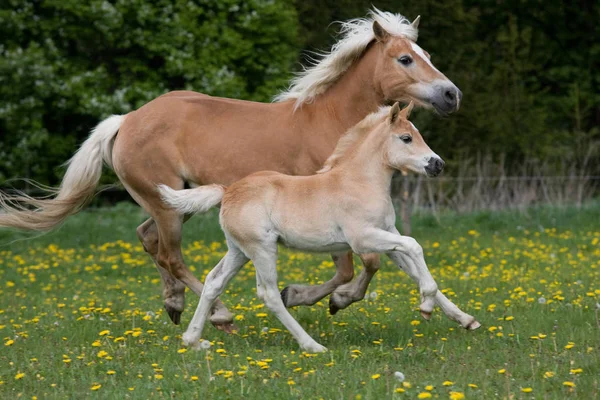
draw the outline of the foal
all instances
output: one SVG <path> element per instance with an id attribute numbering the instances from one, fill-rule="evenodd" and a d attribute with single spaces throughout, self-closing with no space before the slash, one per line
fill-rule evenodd
<path id="1" fill-rule="evenodd" d="M 429 176 L 436 176 L 442 171 L 444 163 L 427 145 L 413 124 L 407 120 L 413 103 L 401 111 L 397 103 L 368 116 L 344 135 L 318 175 L 300 177 L 271 172 L 259 172 L 236 182 L 227 188 L 219 185 L 211 185 L 185 190 L 174 190 L 162 184 L 159 189 L 164 202 L 182 213 L 203 212 L 221 202 L 220 222 L 227 240 L 229 252 L 208 275 L 198 307 L 183 339 L 186 345 L 196 346 L 213 303 L 222 292 L 226 285 L 248 260 L 252 260 L 256 268 L 257 294 L 276 315 L 306 351 L 321 352 L 327 350 L 309 336 L 287 310 L 278 291 L 276 267 L 278 244 L 305 251 L 344 253 L 351 249 L 357 254 L 374 253 L 385 253 L 418 283 L 421 296 L 420 312 L 428 320 L 435 304 L 439 305 L 449 318 L 458 322 L 467 329 L 477 329 L 480 325 L 473 317 L 463 312 L 440 292 L 424 261 L 422 248 L 413 238 L 401 236 L 395 226 L 396 218 L 390 195 L 391 178 L 395 170 L 409 170 Z"/>

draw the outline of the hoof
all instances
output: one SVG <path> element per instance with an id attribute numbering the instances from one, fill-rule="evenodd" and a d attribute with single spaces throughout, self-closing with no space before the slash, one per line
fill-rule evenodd
<path id="1" fill-rule="evenodd" d="M 428 321 L 431 319 L 432 314 L 431 312 L 427 312 L 422 310 L 420 312 L 423 318 Z"/>
<path id="2" fill-rule="evenodd" d="M 227 322 L 225 323 L 213 323 L 213 326 L 219 330 L 220 330 L 228 334 L 232 334 L 238 331 L 239 329 L 236 325 L 231 322 Z"/>
<path id="3" fill-rule="evenodd" d="M 473 319 L 465 328 L 465 329 L 470 330 L 475 330 L 481 327 L 481 325 L 477 320 Z"/>
<path id="4" fill-rule="evenodd" d="M 315 342 L 310 344 L 301 346 L 303 350 L 307 352 L 308 353 L 323 353 L 328 351 L 329 350 L 325 347 Z"/>
<path id="5" fill-rule="evenodd" d="M 333 303 L 331 299 L 329 301 L 329 309 L 330 315 L 335 315 L 340 309 L 338 306 Z"/>
<path id="6" fill-rule="evenodd" d="M 281 298 L 286 308 L 288 307 L 288 303 L 287 301 L 288 299 L 289 287 L 286 287 L 281 291 L 280 296 L 281 294 Z"/>
<path id="7" fill-rule="evenodd" d="M 168 315 L 171 320 L 175 325 L 179 325 L 181 321 L 181 315 L 182 311 L 174 309 L 174 308 L 165 304 L 164 307 L 167 312 Z"/>

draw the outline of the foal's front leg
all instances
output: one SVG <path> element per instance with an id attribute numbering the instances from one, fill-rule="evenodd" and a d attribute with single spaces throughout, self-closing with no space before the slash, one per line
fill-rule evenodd
<path id="1" fill-rule="evenodd" d="M 419 308 L 424 318 L 429 319 L 434 306 L 437 303 L 449 318 L 458 322 L 467 329 L 477 329 L 480 325 L 473 317 L 463 312 L 438 290 L 437 285 L 425 263 L 422 248 L 413 238 L 402 236 L 394 227 L 391 233 L 380 229 L 371 229 L 363 232 L 353 245 L 353 249 L 359 252 L 384 252 L 419 285 L 422 302 Z"/>

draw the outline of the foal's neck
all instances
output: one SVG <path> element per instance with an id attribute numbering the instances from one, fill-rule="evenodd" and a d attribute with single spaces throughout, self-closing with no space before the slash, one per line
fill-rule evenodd
<path id="1" fill-rule="evenodd" d="M 387 139 L 378 132 L 370 132 L 366 138 L 357 144 L 356 148 L 350 149 L 347 157 L 342 160 L 336 168 L 342 173 L 344 177 L 350 184 L 355 185 L 359 184 L 363 188 L 368 187 L 368 194 L 390 195 L 392 178 L 395 171 L 388 164 L 384 155 L 383 148 L 383 142 Z"/>

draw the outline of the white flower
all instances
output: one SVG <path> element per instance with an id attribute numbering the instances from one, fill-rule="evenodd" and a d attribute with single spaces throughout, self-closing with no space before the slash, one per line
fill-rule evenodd
<path id="1" fill-rule="evenodd" d="M 399 382 L 403 382 L 405 380 L 405 376 L 402 372 L 398 371 L 397 370 L 394 374 L 394 376 Z"/>
<path id="2" fill-rule="evenodd" d="M 269 329 L 268 327 L 263 327 L 261 331 L 263 332 L 261 333 L 268 333 Z"/>
<path id="3" fill-rule="evenodd" d="M 205 350 L 210 348 L 211 346 L 211 345 L 210 341 L 206 340 L 201 340 L 200 343 L 200 348 Z"/>
<path id="4" fill-rule="evenodd" d="M 539 299 L 538 297 L 538 303 L 540 304 L 544 304 L 546 303 L 546 299 L 544 297 L 540 297 Z"/>
<path id="5" fill-rule="evenodd" d="M 378 296 L 377 292 L 374 291 L 369 294 L 369 298 L 372 300 L 375 300 Z"/>

